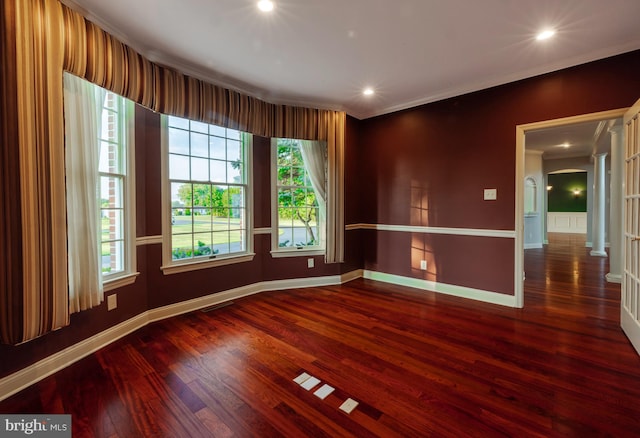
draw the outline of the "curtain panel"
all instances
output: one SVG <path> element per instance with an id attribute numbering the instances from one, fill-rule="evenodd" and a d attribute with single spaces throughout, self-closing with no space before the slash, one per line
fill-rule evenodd
<path id="1" fill-rule="evenodd" d="M 21 243 L 0 241 L 13 254 L 21 253 L 21 279 L 15 279 L 17 262 L 4 261 L 0 280 L 9 287 L 0 292 L 0 341 L 12 344 L 26 341 L 68 324 L 69 316 L 67 269 L 67 254 L 62 71 L 67 71 L 132 100 L 154 111 L 246 131 L 261 136 L 327 141 L 329 162 L 328 197 L 335 197 L 335 208 L 327 210 L 327 262 L 343 262 L 343 172 L 345 112 L 273 104 L 205 82 L 152 62 L 57 0 L 3 0 L 3 42 L 2 69 L 3 73 L 3 90 L 9 94 L 3 97 L 3 127 L 17 131 L 16 143 L 7 143 L 18 150 Z M 4 229 L 16 229 L 16 224 L 3 220 Z M 23 309 L 21 315 L 14 315 L 17 308 Z"/>
<path id="2" fill-rule="evenodd" d="M 73 75 L 64 73 L 64 107 L 67 120 L 65 124 L 67 228 L 74 231 L 67 233 L 68 259 L 68 278 L 69 312 L 73 313 L 89 309 L 98 305 L 104 300 L 100 255 L 101 250 L 99 229 L 101 231 L 99 168 L 101 145 L 100 137 L 102 121 L 101 116 L 106 94 L 105 90 Z"/>
<path id="3" fill-rule="evenodd" d="M 20 208 L 21 204 L 20 175 L 14 170 L 19 168 L 19 149 L 8 145 L 18 145 L 19 139 L 18 133 L 17 98 L 15 91 L 17 76 L 15 69 L 8 69 L 4 66 L 16 65 L 16 33 L 8 31 L 7 23 L 13 22 L 15 15 L 15 5 L 0 0 L 0 19 L 4 20 L 0 28 L 0 60 L 2 71 L 0 78 L 0 142 L 0 217 L 0 341 L 12 344 L 20 342 L 22 338 L 22 318 L 23 310 L 22 289 L 22 250 L 21 241 L 13 237 L 22 235 Z"/>

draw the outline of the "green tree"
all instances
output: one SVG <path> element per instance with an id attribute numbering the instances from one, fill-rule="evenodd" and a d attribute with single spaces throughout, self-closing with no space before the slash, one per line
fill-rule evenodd
<path id="1" fill-rule="evenodd" d="M 210 208 L 213 215 L 220 217 L 227 217 L 231 215 L 231 208 L 235 199 L 242 194 L 242 190 L 238 187 L 231 187 L 227 189 L 219 186 L 213 186 L 209 184 L 191 184 L 185 183 L 178 188 L 178 196 L 183 205 L 187 207 L 193 206 L 195 208 L 199 207 Z"/>

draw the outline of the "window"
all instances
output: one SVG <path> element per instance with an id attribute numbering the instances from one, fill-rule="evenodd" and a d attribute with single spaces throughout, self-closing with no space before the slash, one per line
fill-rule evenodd
<path id="1" fill-rule="evenodd" d="M 274 230 L 272 255 L 282 256 L 313 252 L 319 254 L 324 253 L 324 204 L 324 189 L 326 177 L 326 148 L 323 143 L 289 139 L 272 139 L 272 160 L 274 172 L 273 218 Z"/>
<path id="2" fill-rule="evenodd" d="M 165 236 L 164 271 L 169 274 L 171 266 L 181 266 L 199 264 L 197 268 L 246 260 L 252 258 L 249 235 L 250 227 L 248 207 L 250 191 L 249 179 L 251 135 L 235 130 L 167 115 L 164 119 L 164 143 L 166 151 L 168 178 L 164 197 L 166 205 L 165 230 L 170 230 Z"/>
<path id="3" fill-rule="evenodd" d="M 100 238 L 101 246 L 101 262 L 103 277 L 106 281 L 111 277 L 115 277 L 128 270 L 128 262 L 129 254 L 134 251 L 127 251 L 127 241 L 133 241 L 133 228 L 128 226 L 128 215 L 130 208 L 128 184 L 129 159 L 127 152 L 129 146 L 127 128 L 127 112 L 125 99 L 111 92 L 106 92 L 101 113 L 101 130 L 99 134 L 100 144 L 99 169 L 100 212 L 101 226 Z"/>
<path id="4" fill-rule="evenodd" d="M 537 185 L 535 180 L 531 177 L 527 177 L 525 180 L 524 197 L 524 201 L 525 215 L 533 215 L 537 213 L 537 204 L 536 200 L 537 196 Z"/>
<path id="5" fill-rule="evenodd" d="M 109 290 L 132 283 L 135 279 L 135 227 L 133 113 L 134 104 L 129 100 L 82 79 L 65 73 L 65 145 L 69 272 L 70 291 L 81 293 L 84 288 Z M 86 234 L 95 234 L 95 240 Z"/>

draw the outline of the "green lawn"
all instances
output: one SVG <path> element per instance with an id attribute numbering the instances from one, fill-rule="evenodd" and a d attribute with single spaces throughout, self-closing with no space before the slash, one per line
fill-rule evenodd
<path id="1" fill-rule="evenodd" d="M 212 222 L 211 216 L 207 215 L 196 215 L 194 216 L 174 216 L 174 224 L 172 224 L 172 248 L 192 248 L 192 233 L 194 233 L 195 245 L 199 241 L 206 245 L 224 244 L 229 243 L 242 242 L 242 232 L 239 218 L 224 218 L 214 217 Z M 102 218 L 102 239 L 105 240 L 109 238 L 109 218 Z M 304 224 L 298 220 L 293 220 L 293 227 L 304 227 Z M 282 224 L 288 226 L 291 224 L 291 219 L 281 219 Z M 109 255 L 108 245 L 103 245 L 103 255 Z M 312 227 L 315 227 L 315 223 L 311 223 Z"/>
<path id="2" fill-rule="evenodd" d="M 242 241 L 242 236 L 241 221 L 237 218 L 224 218 L 214 217 L 212 222 L 211 216 L 206 215 L 198 215 L 194 216 L 175 216 L 172 226 L 172 248 L 192 248 L 192 233 L 196 246 L 199 241 L 206 245 L 224 244 Z"/>

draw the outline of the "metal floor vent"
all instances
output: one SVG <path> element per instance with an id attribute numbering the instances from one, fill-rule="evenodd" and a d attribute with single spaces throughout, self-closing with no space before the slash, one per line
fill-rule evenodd
<path id="1" fill-rule="evenodd" d="M 228 301 L 230 302 L 226 302 L 218 304 L 201 309 L 201 312 L 205 313 L 225 307 L 235 304 L 234 303 L 233 301 Z"/>

